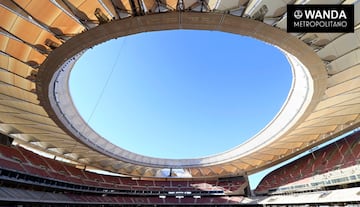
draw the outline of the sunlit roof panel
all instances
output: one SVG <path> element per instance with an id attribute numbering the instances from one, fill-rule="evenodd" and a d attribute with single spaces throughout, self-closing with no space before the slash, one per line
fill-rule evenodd
<path id="1" fill-rule="evenodd" d="M 0 93 L 7 96 L 16 98 L 18 100 L 23 100 L 25 105 L 27 101 L 29 103 L 39 104 L 39 101 L 37 95 L 32 92 L 27 91 L 22 89 L 11 86 L 7 84 L 0 84 Z"/>
<path id="2" fill-rule="evenodd" d="M 348 53 L 343 56 L 342 56 L 328 64 L 327 69 L 328 67 L 329 74 L 332 75 L 334 75 L 329 78 L 332 79 L 335 75 L 333 74 L 342 73 L 342 71 L 357 67 L 360 62 L 360 48 L 359 48 Z"/>
<path id="3" fill-rule="evenodd" d="M 37 51 L 30 47 L 30 46 L 16 40 L 7 37 L 0 34 L 0 45 L 2 51 L 17 59 L 18 59 L 25 63 L 32 65 L 36 65 L 40 64 L 44 61 L 46 57 Z"/>
<path id="4" fill-rule="evenodd" d="M 39 0 L 32 1 L 14 0 L 19 5 L 33 17 L 38 21 L 48 26 L 51 30 L 55 31 L 59 31 L 63 34 L 68 35 L 74 35 L 80 32 L 85 29 L 85 28 L 68 15 L 64 13 L 50 1 L 37 1 Z M 46 8 L 46 12 L 44 12 L 44 8 Z"/>
<path id="5" fill-rule="evenodd" d="M 178 0 L 165 0 L 166 4 L 171 7 L 171 8 L 176 9 L 178 2 Z"/>
<path id="6" fill-rule="evenodd" d="M 18 117 L 22 117 L 23 114 L 25 118 L 27 116 L 25 112 L 28 112 L 29 115 L 38 116 L 42 116 L 43 114 L 43 110 L 36 104 L 30 104 L 25 101 L 11 100 L 2 100 L 0 101 L 1 105 L 11 107 L 20 111 L 22 111 L 22 113 L 17 114 Z"/>
<path id="7" fill-rule="evenodd" d="M 100 4 L 98 0 L 67 0 L 68 4 L 70 4 L 75 7 L 81 12 L 90 20 L 93 21 L 97 21 L 97 19 L 94 13 L 97 8 L 101 9 L 102 12 L 110 19 L 112 18 L 110 14 L 108 14 L 105 8 Z"/>
<path id="8" fill-rule="evenodd" d="M 148 10 L 154 7 L 155 5 L 156 7 L 156 3 L 155 0 L 143 0 L 145 6 Z"/>
<path id="9" fill-rule="evenodd" d="M 3 71 L 0 71 L 0 81 L 5 83 L 13 85 L 16 87 L 22 88 L 22 89 L 30 91 L 31 89 L 35 88 L 35 83 L 32 82 L 28 80 L 11 73 Z"/>
<path id="10" fill-rule="evenodd" d="M 184 9 L 188 9 L 192 6 L 194 6 L 199 3 L 201 3 L 199 1 L 195 0 L 183 0 Z M 208 1 L 209 0 L 205 0 L 206 5 Z"/>
<path id="11" fill-rule="evenodd" d="M 62 43 L 50 33 L 41 28 L 37 25 L 36 25 L 21 17 L 17 17 L 15 18 L 11 18 L 11 20 L 5 21 L 0 20 L 0 24 L 2 28 L 6 30 L 11 34 L 12 34 L 16 37 L 21 39 L 21 40 L 34 45 L 39 44 L 40 44 L 44 45 L 47 39 L 48 39 L 58 44 Z M 17 14 L 13 13 L 6 9 L 2 7 L 0 7 L 0 13 L 5 16 L 10 16 L 15 17 L 16 15 Z"/>
<path id="12" fill-rule="evenodd" d="M 352 79 L 350 80 L 339 84 L 332 87 L 327 90 L 326 93 L 329 97 L 336 96 L 345 93 L 350 92 L 353 90 L 357 89 L 360 84 L 360 77 L 356 77 L 358 78 Z"/>
<path id="13" fill-rule="evenodd" d="M 24 63 L 17 60 L 6 55 L 2 54 L 0 54 L 0 68 L 2 68 L 13 73 L 25 78 L 29 76 L 34 69 L 28 65 L 24 64 Z"/>
<path id="14" fill-rule="evenodd" d="M 16 19 L 21 18 L 15 14 L 11 12 L 4 7 L 0 4 L 0 23 L 1 27 L 5 29 L 7 28 L 9 29 L 13 27 L 16 22 Z"/>

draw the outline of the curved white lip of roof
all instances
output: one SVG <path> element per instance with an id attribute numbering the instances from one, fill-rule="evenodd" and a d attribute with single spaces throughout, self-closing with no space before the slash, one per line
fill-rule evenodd
<path id="1" fill-rule="evenodd" d="M 168 159 L 145 156 L 135 153 L 129 151 L 113 144 L 98 134 L 82 119 L 72 101 L 69 90 L 68 83 L 70 73 L 75 63 L 85 51 L 79 53 L 66 61 L 58 69 L 52 78 L 49 87 L 49 99 L 52 107 L 59 119 L 70 132 L 80 140 L 90 147 L 114 158 L 135 164 L 164 168 L 173 167 L 181 168 L 185 167 L 204 166 L 225 163 L 242 157 L 252 152 L 273 142 L 293 126 L 298 120 L 306 109 L 310 102 L 313 94 L 313 81 L 307 68 L 294 56 L 282 50 L 283 54 L 287 57 L 292 69 L 293 79 L 292 86 L 286 101 L 281 109 L 271 122 L 258 133 L 247 141 L 225 152 L 201 158 L 187 159 Z"/>

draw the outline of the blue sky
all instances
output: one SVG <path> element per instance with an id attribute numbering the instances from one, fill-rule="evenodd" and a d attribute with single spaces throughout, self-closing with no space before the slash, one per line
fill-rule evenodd
<path id="1" fill-rule="evenodd" d="M 292 79 L 290 67 L 285 57 L 279 50 L 272 46 L 251 38 L 227 33 L 210 31 L 175 30 L 173 31 L 150 32 L 119 38 L 105 43 L 88 50 L 75 65 L 70 77 L 70 90 L 74 103 L 86 122 L 100 134 L 112 142 L 128 150 L 147 156 L 178 159 L 185 158 L 196 158 L 216 154 L 235 147 L 254 135 L 270 122 L 280 109 L 288 94 Z"/>

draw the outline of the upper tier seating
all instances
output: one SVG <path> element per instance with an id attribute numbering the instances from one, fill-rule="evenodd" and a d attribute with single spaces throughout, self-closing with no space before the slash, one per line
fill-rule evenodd
<path id="1" fill-rule="evenodd" d="M 271 189 L 286 185 L 295 181 L 313 176 L 318 174 L 322 174 L 336 169 L 349 167 L 355 165 L 359 159 L 360 154 L 360 131 L 355 133 L 348 136 L 329 145 L 317 150 L 312 152 L 307 155 L 271 172 L 263 178 L 255 190 L 255 192 L 265 192 Z"/>

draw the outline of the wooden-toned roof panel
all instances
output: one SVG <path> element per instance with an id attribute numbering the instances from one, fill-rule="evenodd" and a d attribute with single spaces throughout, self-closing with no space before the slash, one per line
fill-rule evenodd
<path id="1" fill-rule="evenodd" d="M 45 116 L 41 114 L 38 113 L 42 111 L 38 109 L 37 114 L 23 113 L 19 114 L 15 114 L 12 116 L 17 117 L 26 120 L 32 120 L 33 122 L 33 124 L 35 124 L 45 130 L 52 131 L 55 133 L 65 133 L 60 129 L 59 129 L 55 123 L 48 117 Z"/>
<path id="2" fill-rule="evenodd" d="M 147 9 L 150 9 L 156 6 L 156 4 L 155 0 L 143 0 L 144 4 Z"/>
<path id="3" fill-rule="evenodd" d="M 176 9 L 177 3 L 178 5 L 178 0 L 165 0 L 166 4 L 172 8 Z"/>
<path id="4" fill-rule="evenodd" d="M 16 87 L 22 88 L 22 89 L 30 91 L 35 88 L 35 83 L 28 80 L 22 77 L 20 77 L 14 74 L 4 71 L 0 71 L 0 82 L 2 82 L 13 85 Z"/>
<path id="5" fill-rule="evenodd" d="M 65 134 L 52 134 L 48 133 L 50 134 L 39 134 L 39 136 L 37 136 L 38 139 L 45 142 L 48 140 L 51 140 L 51 144 L 58 147 L 59 148 L 65 148 L 68 146 L 73 146 L 77 145 L 72 138 Z M 72 149 L 67 149 L 70 150 Z M 65 145 L 67 146 L 64 146 Z"/>
<path id="6" fill-rule="evenodd" d="M 268 154 L 261 152 L 255 152 L 257 153 L 253 153 L 252 156 L 258 158 L 260 160 L 270 160 L 275 159 L 275 156 L 272 154 Z"/>
<path id="7" fill-rule="evenodd" d="M 101 9 L 102 12 L 110 19 L 112 18 L 110 14 L 108 14 L 105 8 L 100 4 L 98 0 L 67 0 L 68 2 L 69 3 L 74 6 L 85 15 L 86 15 L 88 19 L 96 21 L 97 19 L 94 13 L 97 8 Z"/>
<path id="8" fill-rule="evenodd" d="M 289 143 L 296 142 L 294 143 L 301 142 L 303 141 L 301 140 L 314 140 L 318 139 L 319 135 L 320 134 L 298 134 L 292 133 L 287 136 L 280 139 L 279 140 L 280 144 L 281 142 L 285 143 Z"/>
<path id="9" fill-rule="evenodd" d="M 14 113 L 20 113 L 23 111 L 21 111 L 16 108 L 10 107 L 6 105 L 2 105 L 0 102 L 0 114 L 6 114 L 11 113 L 9 114 Z"/>
<path id="10" fill-rule="evenodd" d="M 16 59 L 6 55 L 2 54 L 0 54 L 0 68 L 2 68 L 8 71 L 24 78 L 26 78 L 31 75 L 31 72 L 35 69 L 31 67 Z"/>
<path id="11" fill-rule="evenodd" d="M 340 93 L 341 95 L 334 96 L 326 99 L 320 103 L 317 107 L 318 110 L 321 110 L 327 108 L 333 107 L 339 105 L 345 105 L 342 103 L 345 103 L 352 100 L 352 99 L 356 99 L 356 98 L 360 97 L 360 94 L 358 93 Z M 351 91 L 351 87 L 349 86 L 348 87 Z M 360 84 L 360 81 L 357 82 L 359 82 Z M 358 79 L 360 80 L 360 78 Z M 350 84 L 351 86 L 351 83 Z"/>
<path id="12" fill-rule="evenodd" d="M 359 47 L 360 43 L 360 41 L 357 37 L 357 33 L 360 33 L 360 30 L 357 30 L 353 33 L 346 33 L 342 35 L 338 38 L 331 42 L 323 48 L 316 53 L 324 60 L 328 61 L 332 61 L 339 57 L 344 55 L 345 54 L 349 51 L 353 50 Z"/>
<path id="13" fill-rule="evenodd" d="M 48 137 L 48 140 L 51 140 L 52 134 L 55 132 L 48 130 L 45 129 L 47 128 L 34 123 L 23 123 L 21 124 L 12 124 L 13 126 L 24 134 L 42 134 Z"/>
<path id="14" fill-rule="evenodd" d="M 5 29 L 9 30 L 10 29 L 15 25 L 16 21 L 19 17 L 14 13 L 11 12 L 0 4 L 0 26 Z"/>
<path id="15" fill-rule="evenodd" d="M 41 134 L 51 136 L 51 133 L 50 133 L 45 130 L 40 129 L 35 127 L 31 127 L 35 124 L 33 123 L 26 123 L 18 122 L 11 124 L 23 134 L 31 135 L 36 136 Z"/>
<path id="16" fill-rule="evenodd" d="M 33 104 L 39 104 L 39 101 L 36 94 L 33 93 L 25 90 L 8 85 L 4 85 L 0 84 L 0 94 L 6 95 L 7 96 L 16 98 L 17 100 L 27 102 L 28 104 L 32 103 Z"/>
<path id="17" fill-rule="evenodd" d="M 12 124 L 31 124 L 30 120 L 26 120 L 18 118 L 13 116 L 14 115 L 10 113 L 6 113 L 8 114 L 3 113 L 0 118 L 1 121 L 14 125 Z"/>
<path id="18" fill-rule="evenodd" d="M 116 7 L 115 6 L 112 2 L 112 0 L 101 0 L 101 1 L 108 11 L 110 16 L 111 15 L 114 19 L 118 19 L 119 18 Z"/>
<path id="19" fill-rule="evenodd" d="M 224 164 L 221 166 L 224 170 L 225 171 L 228 173 L 229 172 L 236 172 L 240 170 L 240 169 L 244 169 L 252 165 L 248 164 L 250 163 L 242 162 L 242 165 L 239 165 L 239 162 L 238 165 L 226 164 Z"/>
<path id="20" fill-rule="evenodd" d="M 40 64 L 44 61 L 46 57 L 37 51 L 30 47 L 30 46 L 6 36 L 0 35 L 0 50 L 9 55 L 24 62 L 24 63 L 33 64 Z"/>
<path id="21" fill-rule="evenodd" d="M 340 57 L 335 60 L 330 62 L 327 66 L 328 73 L 329 75 L 333 75 L 341 72 L 350 68 L 352 68 L 356 66 L 360 63 L 360 49 L 356 49 L 356 50 L 350 52 Z M 330 85 L 331 87 L 331 83 L 329 83 Z"/>
<path id="22" fill-rule="evenodd" d="M 313 135 L 322 134 L 333 131 L 336 129 L 337 125 L 335 124 L 331 124 L 329 123 L 328 125 L 322 126 L 313 127 L 309 129 L 308 127 L 304 128 L 299 128 L 291 132 L 292 135 L 298 134 L 303 135 Z"/>
<path id="23" fill-rule="evenodd" d="M 356 77 L 347 81 L 334 86 L 327 89 L 325 93 L 326 93 L 326 95 L 330 97 L 339 95 L 340 94 L 346 93 L 355 89 L 356 89 L 360 88 L 360 76 Z"/>
<path id="24" fill-rule="evenodd" d="M 239 162 L 235 161 L 237 162 L 233 162 L 230 164 L 234 167 L 235 167 L 233 172 L 229 174 L 231 174 L 231 175 L 236 174 L 241 174 L 247 171 L 245 169 L 249 168 L 251 166 L 248 164 L 243 162 Z M 223 175 L 228 175 L 229 173 L 229 169 L 228 168 L 224 168 L 222 164 L 220 167 L 222 167 L 224 170 L 222 174 Z"/>
<path id="25" fill-rule="evenodd" d="M 269 148 L 261 151 L 264 152 L 268 154 L 279 155 L 285 154 L 294 149 L 298 148 L 302 146 L 304 142 L 303 137 L 301 140 L 295 141 L 297 140 L 289 141 L 284 141 L 282 142 L 280 141 L 275 144 L 275 143 L 268 147 Z"/>
<path id="26" fill-rule="evenodd" d="M 65 13 L 64 13 L 50 1 L 46 1 L 30 0 L 26 1 L 22 0 L 13 0 L 33 17 L 39 21 L 47 26 L 54 31 L 58 31 L 63 34 L 77 34 L 81 32 L 81 31 L 85 29 L 82 25 L 77 22 L 72 18 Z"/>
<path id="27" fill-rule="evenodd" d="M 360 106 L 360 97 L 358 96 L 355 97 L 357 98 L 354 98 L 340 104 L 338 105 L 341 106 L 350 106 L 354 108 L 356 108 L 360 107 L 359 104 Z"/>
<path id="28" fill-rule="evenodd" d="M 18 87 L 31 92 L 35 92 L 35 87 L 36 87 L 35 83 L 29 80 L 22 77 L 20 77 L 12 74 L 10 75 L 14 77 L 13 80 L 14 86 Z"/>
<path id="29" fill-rule="evenodd" d="M 307 127 L 311 128 L 314 127 L 327 125 L 331 124 L 341 125 L 341 124 L 349 122 L 355 120 L 357 116 L 356 114 L 349 114 L 351 115 L 347 115 L 341 116 L 328 118 L 316 119 L 308 120 L 302 123 L 299 127 L 300 128 Z"/>
<path id="30" fill-rule="evenodd" d="M 36 104 L 32 104 L 22 101 L 3 100 L 2 100 L 0 100 L 0 105 L 10 107 L 14 109 L 17 109 L 19 113 L 27 113 L 35 115 L 42 115 L 44 112 L 44 110 Z"/>
<path id="31" fill-rule="evenodd" d="M 228 1 L 224 0 L 220 1 L 216 0 L 209 0 L 209 4 L 210 8 L 217 10 L 224 11 L 230 10 L 237 9 L 241 7 L 244 7 L 245 5 L 249 0 L 238 0 Z"/>
<path id="32" fill-rule="evenodd" d="M 337 105 L 339 106 L 334 106 L 330 108 L 326 108 L 321 110 L 317 110 L 312 113 L 307 119 L 308 120 L 316 119 L 321 118 L 327 118 L 342 115 L 346 115 L 359 113 L 359 110 L 355 107 L 353 111 L 353 113 L 351 113 L 351 106 L 343 106 Z"/>
<path id="33" fill-rule="evenodd" d="M 6 21 L 10 21 L 11 22 L 7 22 L 2 20 L 0 22 L 1 27 L 6 30 L 10 33 L 24 41 L 28 43 L 30 43 L 34 45 L 39 44 L 45 44 L 46 39 L 49 39 L 59 44 L 61 44 L 61 42 L 52 34 L 46 31 L 42 28 L 23 18 L 2 7 L 0 7 L 0 13 L 4 13 L 3 15 L 7 16 L 11 16 L 14 17 Z"/>
<path id="34" fill-rule="evenodd" d="M 129 1 L 127 0 L 112 0 L 112 2 L 116 8 L 117 9 L 123 12 L 130 11 L 131 11 L 131 6 Z"/>
<path id="35" fill-rule="evenodd" d="M 360 112 L 360 105 L 355 105 L 354 107 L 350 107 L 346 106 L 346 107 L 341 106 L 337 107 L 341 110 L 337 110 L 333 113 L 331 113 L 330 112 L 329 117 L 342 116 L 346 115 L 359 114 Z"/>
<path id="36" fill-rule="evenodd" d="M 195 4 L 199 2 L 196 0 L 183 0 L 184 7 L 185 9 L 189 9 L 189 7 L 193 6 Z M 205 0 L 207 4 L 208 1 L 209 0 Z"/>
<path id="37" fill-rule="evenodd" d="M 338 84 L 340 84 L 360 76 L 360 64 L 358 65 L 356 65 L 330 77 L 328 80 L 328 85 L 329 87 L 333 87 Z M 360 56 L 360 51 L 359 54 Z M 360 60 L 360 57 L 359 58 Z M 360 86 L 359 87 L 360 89 Z"/>

